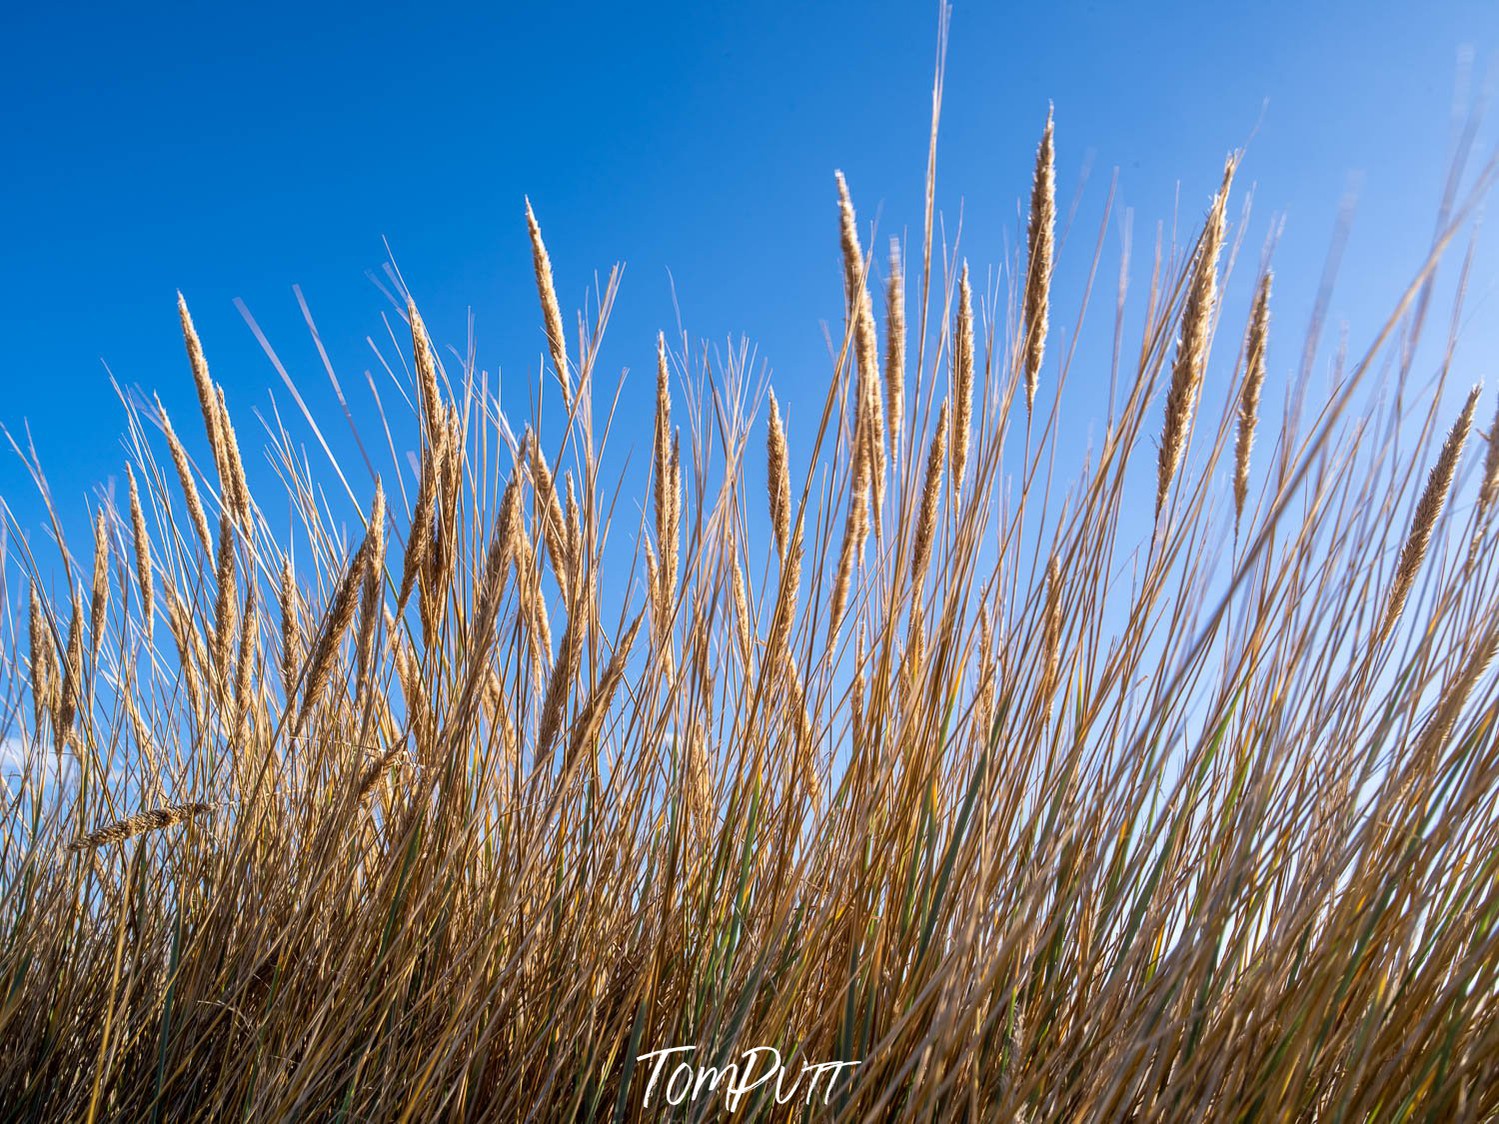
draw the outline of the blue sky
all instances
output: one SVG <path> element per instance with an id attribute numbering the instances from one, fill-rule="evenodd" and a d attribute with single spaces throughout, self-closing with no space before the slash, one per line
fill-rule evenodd
<path id="1" fill-rule="evenodd" d="M 846 171 L 863 221 L 918 243 L 937 6 L 927 3 L 552 5 L 153 5 L 92 11 L 36 4 L 12 11 L 0 56 L 0 218 L 3 240 L 0 422 L 16 433 L 29 422 L 57 498 L 69 508 L 122 468 L 122 415 L 102 363 L 123 383 L 156 391 L 183 423 L 194 417 L 193 392 L 173 311 L 177 288 L 187 295 L 216 375 L 237 414 L 265 403 L 278 378 L 231 302 L 243 297 L 317 410 L 334 407 L 291 287 L 301 285 L 344 385 L 361 384 L 386 301 L 367 279 L 391 249 L 439 341 L 462 345 L 471 308 L 482 366 L 503 371 L 506 401 L 523 406 L 544 349 L 522 209 L 529 193 L 547 234 L 565 310 L 576 308 L 615 261 L 627 264 L 606 360 L 639 373 L 640 401 L 648 401 L 655 330 L 676 325 L 672 286 L 693 339 L 752 338 L 793 418 L 820 403 L 828 369 L 821 322 L 839 322 L 842 298 L 832 170 Z M 1077 230 L 1059 265 L 1057 317 L 1069 331 L 1110 172 L 1117 166 L 1142 265 L 1156 219 L 1198 222 L 1229 150 L 1253 138 L 1239 183 L 1255 187 L 1256 211 L 1245 245 L 1255 258 L 1273 216 L 1283 213 L 1272 378 L 1291 369 L 1340 198 L 1358 176 L 1359 214 L 1334 315 L 1371 332 L 1422 258 L 1445 170 L 1460 47 L 1473 47 L 1480 77 L 1499 45 L 1499 6 L 1491 2 L 1137 3 L 988 4 L 968 1 L 953 10 L 938 201 L 951 230 L 962 208 L 965 253 L 981 274 L 1011 247 L 1047 102 L 1056 103 L 1059 194 L 1065 212 L 1088 165 Z M 1499 256 L 1480 248 L 1470 329 L 1458 359 L 1474 368 L 1494 349 Z M 33 511 L 30 482 L 8 449 L 0 457 L 0 492 L 23 517 Z M 626 405 L 622 440 L 649 440 L 648 406 Z M 1245 306 L 1248 268 L 1228 296 Z"/>

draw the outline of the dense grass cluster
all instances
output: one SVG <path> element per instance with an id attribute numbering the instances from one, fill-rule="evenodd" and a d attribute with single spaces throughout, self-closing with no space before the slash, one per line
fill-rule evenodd
<path id="1" fill-rule="evenodd" d="M 1499 642 L 1499 446 L 1476 436 L 1477 390 L 1453 411 L 1447 369 L 1415 370 L 1435 265 L 1470 209 L 1455 197 L 1428 260 L 1366 351 L 1313 378 L 1318 316 L 1300 376 L 1267 376 L 1275 298 L 1263 264 L 1245 311 L 1219 299 L 1237 248 L 1233 159 L 1192 243 L 1161 247 L 1143 299 L 1122 290 L 1110 395 L 1081 418 L 1061 409 L 1072 347 L 1051 330 L 1056 221 L 1051 123 L 1045 126 L 1014 286 L 977 294 L 957 254 L 933 248 L 931 172 L 918 270 L 867 252 L 846 184 L 837 180 L 846 315 L 820 416 L 790 418 L 741 363 L 709 364 L 660 341 L 653 440 L 619 480 L 602 469 L 615 394 L 596 361 L 614 287 L 575 334 L 566 331 L 538 221 L 527 211 L 549 357 L 544 418 L 512 427 L 472 362 L 446 368 L 411 303 L 407 365 L 355 472 L 270 418 L 267 458 L 249 463 L 186 309 L 179 308 L 206 438 L 179 431 L 158 403 L 126 395 L 129 460 L 116 503 L 101 491 L 91 549 L 13 526 L 6 574 L 21 597 L 1 671 L 8 736 L 28 753 L 0 819 L 0 1115 L 24 1120 L 597 1120 L 717 1115 L 722 1096 L 646 1108 L 644 1052 L 691 1044 L 701 1065 L 776 1045 L 791 1063 L 859 1060 L 824 1104 L 776 1107 L 771 1084 L 744 1098 L 740 1116 L 1014 1120 L 1483 1119 L 1498 1111 L 1499 697 L 1489 669 Z M 1085 457 L 1066 435 L 1082 422 L 1095 428 Z"/>

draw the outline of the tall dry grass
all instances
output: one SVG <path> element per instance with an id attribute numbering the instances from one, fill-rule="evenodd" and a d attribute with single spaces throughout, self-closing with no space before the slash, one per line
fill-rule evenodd
<path id="1" fill-rule="evenodd" d="M 1054 295 L 1054 137 L 1048 117 L 1039 152 L 1021 283 L 985 291 L 955 251 L 924 244 L 910 302 L 898 247 L 882 279 L 842 177 L 835 184 L 846 321 L 820 412 L 787 413 L 739 362 L 704 370 L 660 341 L 651 450 L 619 482 L 602 469 L 615 390 L 596 368 L 614 283 L 569 343 L 539 222 L 525 207 L 548 355 L 563 407 L 514 432 L 473 366 L 449 367 L 408 305 L 405 401 L 383 419 L 390 460 L 366 477 L 311 456 L 274 416 L 264 456 L 240 442 L 184 303 L 180 317 L 205 432 L 195 438 L 145 399 L 126 395 L 128 497 L 95 508 L 92 556 L 70 552 L 54 512 L 55 559 L 16 526 L 8 565 L 28 606 L 3 653 L 8 731 L 34 753 L 0 826 L 0 1113 L 19 1120 L 649 1119 L 640 1053 L 692 1044 L 702 1065 L 773 1044 L 791 1061 L 861 1060 L 815 1111 L 846 1120 L 1484 1120 L 1499 1112 L 1499 880 L 1494 437 L 1473 431 L 1477 393 L 1453 415 L 1446 380 L 1413 368 L 1433 270 L 1490 176 L 1448 207 L 1429 262 L 1320 399 L 1311 375 L 1283 378 L 1298 344 L 1277 340 L 1267 270 L 1248 309 L 1222 299 L 1240 235 L 1228 172 L 1192 245 L 1161 248 L 1136 339 L 1084 457 L 1066 440 L 1071 352 Z M 739 1109 L 749 1119 L 782 1114 L 763 1087 Z M 699 1098 L 674 1114 L 716 1115 L 723 1099 Z"/>

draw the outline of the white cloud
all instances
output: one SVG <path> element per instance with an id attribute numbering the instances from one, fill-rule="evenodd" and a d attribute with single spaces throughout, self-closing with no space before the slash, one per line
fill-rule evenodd
<path id="1" fill-rule="evenodd" d="M 48 747 L 39 745 L 29 738 L 11 736 L 0 739 L 0 783 L 5 787 L 8 797 L 13 798 L 21 793 L 23 786 L 43 784 L 46 792 L 54 794 L 74 780 L 76 773 L 76 760 L 70 755 L 59 755 Z"/>

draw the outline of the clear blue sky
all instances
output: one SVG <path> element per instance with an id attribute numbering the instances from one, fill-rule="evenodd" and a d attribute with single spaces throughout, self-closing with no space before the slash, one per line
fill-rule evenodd
<path id="1" fill-rule="evenodd" d="M 461 345 L 473 309 L 481 366 L 503 369 L 507 400 L 523 405 L 543 348 L 522 209 L 529 193 L 545 228 L 566 310 L 580 306 L 596 274 L 627 262 L 608 361 L 638 371 L 646 395 L 655 330 L 675 325 L 669 271 L 693 338 L 749 334 L 790 406 L 819 400 L 828 373 L 820 323 L 842 315 L 832 170 L 846 171 L 863 221 L 881 215 L 882 234 L 919 231 L 936 12 L 934 3 L 400 5 L 280 4 L 14 7 L 0 48 L 1 270 L 0 424 L 31 427 L 58 498 L 71 507 L 122 466 L 122 416 L 101 361 L 123 382 L 158 391 L 184 425 L 194 419 L 193 394 L 174 314 L 175 290 L 184 290 L 235 413 L 263 404 L 279 380 L 231 303 L 242 296 L 318 409 L 332 402 L 290 286 L 301 284 L 344 384 L 360 386 L 385 300 L 364 276 L 385 261 L 385 238 L 440 340 Z M 950 225 L 964 207 L 964 252 L 977 265 L 998 262 L 1013 238 L 1047 101 L 1056 103 L 1060 195 L 1065 210 L 1089 161 L 1094 169 L 1058 284 L 1065 294 L 1085 266 L 1110 169 L 1117 166 L 1141 251 L 1180 198 L 1183 220 L 1198 221 L 1228 151 L 1254 136 L 1240 183 L 1256 185 L 1253 256 L 1275 212 L 1288 219 L 1278 259 L 1277 323 L 1297 340 L 1349 174 L 1362 173 L 1361 206 L 1336 314 L 1371 329 L 1422 257 L 1444 172 L 1459 47 L 1474 47 L 1480 74 L 1499 44 L 1499 7 L 1490 0 L 1196 3 L 965 3 L 954 7 L 938 199 Z M 1493 354 L 1497 260 L 1480 254 L 1473 334 L 1459 360 Z M 0 494 L 28 514 L 31 487 L 9 450 L 0 455 Z M 1294 343 L 1272 357 L 1274 375 L 1294 365 Z"/>

